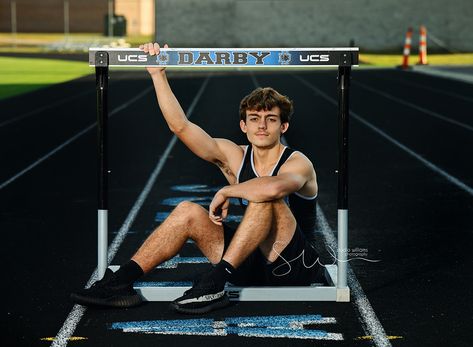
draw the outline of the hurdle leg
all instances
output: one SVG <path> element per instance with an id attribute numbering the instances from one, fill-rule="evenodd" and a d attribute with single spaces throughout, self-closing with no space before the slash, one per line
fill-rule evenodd
<path id="1" fill-rule="evenodd" d="M 338 154 L 339 158 L 338 167 L 338 246 L 337 264 L 338 266 L 337 277 L 337 301 L 349 301 L 349 289 L 347 285 L 347 262 L 348 240 L 348 137 L 349 115 L 349 83 L 351 68 L 350 66 L 340 66 L 338 70 L 338 92 L 339 98 L 338 123 Z"/>
<path id="2" fill-rule="evenodd" d="M 107 257 L 108 249 L 108 163 L 107 144 L 108 96 L 108 54 L 105 52 L 97 52 L 96 56 L 100 66 L 96 66 L 96 80 L 97 102 L 97 127 L 98 161 L 98 252 L 98 267 L 97 265 L 98 278 L 102 278 L 106 270 L 108 263 Z"/>

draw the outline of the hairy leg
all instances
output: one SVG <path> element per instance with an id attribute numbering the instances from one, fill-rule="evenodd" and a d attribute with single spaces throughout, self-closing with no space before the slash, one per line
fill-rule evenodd
<path id="1" fill-rule="evenodd" d="M 269 262 L 274 262 L 285 248 L 290 242 L 294 234 L 297 223 L 289 207 L 284 201 L 280 199 L 272 202 L 272 228 L 266 239 L 259 245 L 259 247 L 263 254 Z"/>
<path id="2" fill-rule="evenodd" d="M 145 274 L 147 273 L 163 262 L 173 257 L 177 254 L 188 239 L 193 239 L 196 244 L 209 261 L 215 264 L 220 261 L 224 246 L 223 227 L 215 224 L 211 222 L 208 216 L 208 211 L 199 205 L 194 203 L 185 201 L 179 204 L 163 222 L 145 241 L 132 258 L 143 270 Z"/>
<path id="3" fill-rule="evenodd" d="M 264 256 L 271 262 L 276 260 L 278 256 L 290 241 L 294 233 L 296 226 L 296 221 L 289 208 L 283 200 L 277 200 L 272 202 L 256 203 L 250 202 L 247 208 L 244 216 L 228 248 L 222 258 L 236 268 L 259 246 Z"/>

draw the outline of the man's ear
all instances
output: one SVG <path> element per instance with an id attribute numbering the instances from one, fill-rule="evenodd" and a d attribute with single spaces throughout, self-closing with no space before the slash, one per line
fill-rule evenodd
<path id="1" fill-rule="evenodd" d="M 243 133 L 247 133 L 247 126 L 245 121 L 241 120 L 240 121 L 240 127 Z"/>
<path id="2" fill-rule="evenodd" d="M 289 123 L 287 122 L 283 123 L 281 125 L 281 134 L 283 134 L 287 131 L 289 127 Z"/>

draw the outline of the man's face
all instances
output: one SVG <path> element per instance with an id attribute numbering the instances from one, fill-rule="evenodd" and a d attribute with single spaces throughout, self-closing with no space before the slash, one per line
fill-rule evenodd
<path id="1" fill-rule="evenodd" d="M 262 110 L 258 111 L 254 110 L 246 110 L 246 122 L 240 120 L 240 126 L 242 131 L 247 134 L 249 142 L 258 147 L 272 147 L 279 142 L 281 134 L 285 132 L 290 124 L 286 123 L 281 123 L 280 112 L 279 107 L 274 107 L 270 110 Z"/>

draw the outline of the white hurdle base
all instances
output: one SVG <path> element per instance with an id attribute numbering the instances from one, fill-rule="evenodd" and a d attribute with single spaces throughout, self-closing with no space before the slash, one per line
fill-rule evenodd
<path id="1" fill-rule="evenodd" d="M 328 284 L 327 286 L 320 286 L 316 284 L 308 286 L 272 287 L 267 286 L 263 287 L 239 287 L 227 285 L 225 289 L 232 301 L 319 301 L 350 302 L 350 291 L 348 287 L 341 288 L 337 288 L 337 265 L 326 265 L 325 270 L 325 274 Z M 186 290 L 190 289 L 192 283 L 178 282 L 135 282 L 134 289 L 143 297 L 145 301 L 161 301 L 170 302 L 183 295 Z M 119 266 L 109 266 L 114 271 L 118 270 Z"/>

